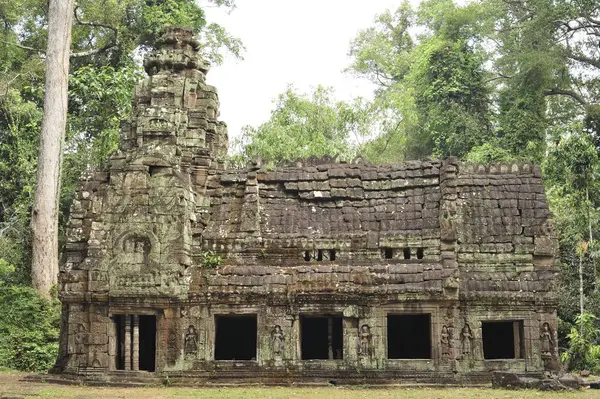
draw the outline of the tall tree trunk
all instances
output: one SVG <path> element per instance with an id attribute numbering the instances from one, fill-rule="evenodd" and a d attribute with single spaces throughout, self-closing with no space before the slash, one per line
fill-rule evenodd
<path id="1" fill-rule="evenodd" d="M 598 288 L 598 279 L 596 265 L 595 253 L 593 239 L 593 234 L 590 207 L 591 209 L 591 204 L 589 196 L 589 179 L 586 173 L 586 185 L 585 189 L 586 195 L 586 207 L 587 211 L 588 231 L 588 241 L 591 249 L 590 254 L 590 259 L 593 265 L 595 289 L 596 291 Z"/>
<path id="2" fill-rule="evenodd" d="M 67 118 L 69 59 L 71 40 L 71 33 L 74 5 L 74 0 L 49 0 L 48 27 L 48 39 L 46 55 L 45 95 L 35 194 L 31 224 L 33 236 L 32 249 L 32 280 L 34 288 L 43 296 L 49 297 L 51 287 L 57 282 L 58 268 L 58 206 L 62 152 Z"/>
<path id="3" fill-rule="evenodd" d="M 579 289 L 580 311 L 580 316 L 583 315 L 584 311 L 584 295 L 583 274 L 583 259 L 584 255 L 582 254 L 579 259 Z"/>

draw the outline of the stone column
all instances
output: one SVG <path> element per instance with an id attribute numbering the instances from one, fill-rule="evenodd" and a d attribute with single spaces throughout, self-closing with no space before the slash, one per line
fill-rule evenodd
<path id="1" fill-rule="evenodd" d="M 110 370 L 117 370 L 119 364 L 118 353 L 119 339 L 120 335 L 119 326 L 114 317 L 113 316 L 112 325 L 110 330 L 109 341 Z"/>
<path id="2" fill-rule="evenodd" d="M 132 371 L 139 371 L 139 316 L 134 314 L 133 319 L 133 336 L 132 359 Z"/>
<path id="3" fill-rule="evenodd" d="M 124 369 L 127 371 L 131 370 L 131 319 L 130 315 L 124 315 L 125 323 L 125 328 L 124 359 Z"/>
<path id="4" fill-rule="evenodd" d="M 524 358 L 523 354 L 521 352 L 521 342 L 522 338 L 521 335 L 520 322 L 518 321 L 514 321 L 513 324 L 514 349 L 514 354 L 516 359 Z"/>

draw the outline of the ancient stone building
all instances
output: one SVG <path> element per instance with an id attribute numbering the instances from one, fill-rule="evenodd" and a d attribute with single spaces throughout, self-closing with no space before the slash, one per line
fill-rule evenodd
<path id="1" fill-rule="evenodd" d="M 218 101 L 215 89 L 204 82 L 208 67 L 197 55 L 198 44 L 187 29 L 174 28 L 166 32 L 159 47 L 144 62 L 149 76 L 136 88 L 132 118 L 123 126 L 120 151 L 110 158 L 107 168 L 84 179 L 73 205 L 60 276 L 60 294 L 63 310 L 60 357 L 56 367 L 66 375 L 103 379 L 169 377 L 169 381 L 322 381 L 475 383 L 489 381 L 491 369 L 536 373 L 557 366 L 557 300 L 553 285 L 557 244 L 553 233 L 539 167 L 530 164 L 470 165 L 453 159 L 412 162 L 396 165 L 341 164 L 312 161 L 271 170 L 256 163 L 244 170 L 224 168 L 227 145 L 226 125 L 218 120 Z"/>

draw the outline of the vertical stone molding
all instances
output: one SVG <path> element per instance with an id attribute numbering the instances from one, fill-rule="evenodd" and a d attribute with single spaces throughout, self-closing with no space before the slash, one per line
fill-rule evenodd
<path id="1" fill-rule="evenodd" d="M 139 362 L 140 350 L 139 343 L 140 345 L 139 333 L 140 335 L 139 326 L 139 315 L 133 315 L 133 327 L 132 350 L 132 371 L 139 371 Z"/>

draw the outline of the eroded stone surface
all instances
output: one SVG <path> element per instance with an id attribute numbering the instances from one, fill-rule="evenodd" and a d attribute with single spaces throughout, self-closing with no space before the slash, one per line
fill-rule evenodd
<path id="1" fill-rule="evenodd" d="M 474 165 L 458 163 L 457 159 L 416 161 L 395 165 L 339 164 L 310 160 L 269 171 L 257 162 L 242 170 L 226 169 L 223 161 L 227 147 L 226 125 L 218 120 L 218 98 L 215 89 L 204 82 L 208 66 L 196 55 L 198 46 L 187 29 L 174 28 L 166 32 L 160 48 L 149 55 L 145 65 L 150 76 L 136 87 L 132 119 L 124 124 L 119 152 L 111 157 L 108 168 L 84 179 L 74 201 L 60 276 L 63 319 L 59 365 L 64 372 L 93 376 L 108 372 L 127 373 L 138 368 L 178 377 L 211 376 L 225 378 L 254 375 L 263 378 L 355 378 L 406 379 L 417 382 L 489 381 L 491 370 L 530 372 L 557 368 L 555 269 L 556 243 L 538 166 L 527 164 Z M 503 359 L 485 359 L 497 348 Z"/>

